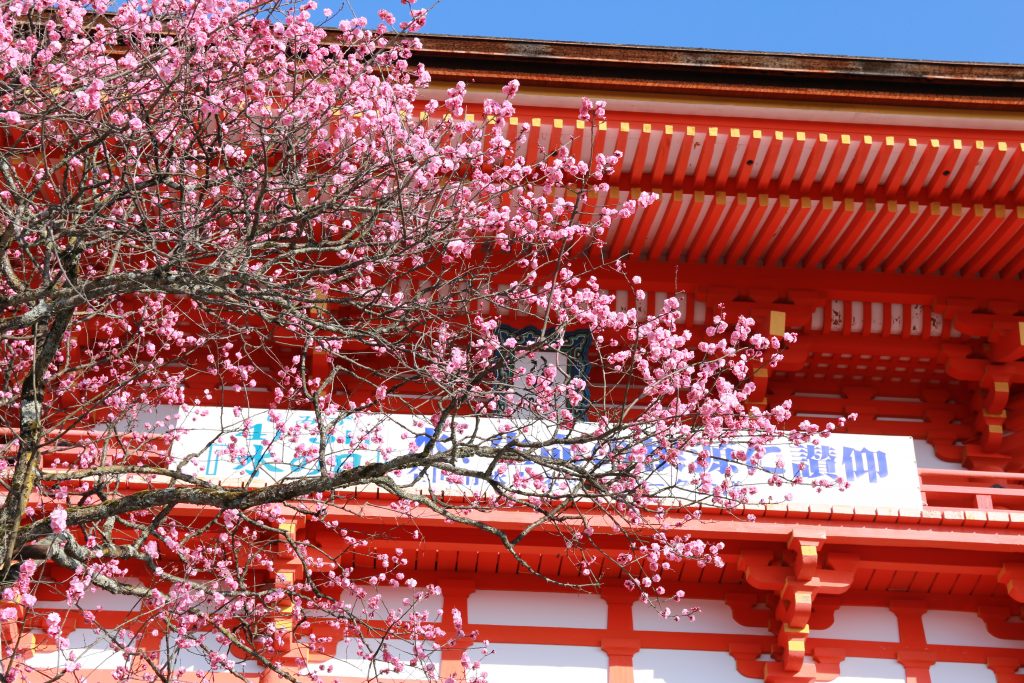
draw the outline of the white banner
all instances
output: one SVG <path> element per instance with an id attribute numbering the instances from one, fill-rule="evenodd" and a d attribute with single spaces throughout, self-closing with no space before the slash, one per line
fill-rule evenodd
<path id="1" fill-rule="evenodd" d="M 759 488 L 752 501 L 763 499 L 780 504 L 788 494 L 790 503 L 802 505 L 834 505 L 910 509 L 921 509 L 920 483 L 912 438 L 895 436 L 835 434 L 817 444 L 773 443 L 767 446 L 761 465 L 766 470 L 752 475 L 730 455 L 747 446 L 739 444 L 707 448 L 706 470 L 717 480 L 729 469 L 733 479 Z M 264 410 L 194 409 L 178 418 L 182 435 L 171 448 L 175 461 L 189 460 L 183 471 L 223 485 L 259 487 L 284 480 L 319 475 L 321 435 L 313 412 L 269 412 Z M 423 448 L 433 440 L 435 453 L 450 449 L 450 435 L 436 436 L 425 418 L 409 415 L 363 415 L 345 417 L 328 433 L 325 463 L 333 472 L 374 462 L 382 462 Z M 518 473 L 544 476 L 544 463 L 571 458 L 570 447 L 557 444 L 559 439 L 584 433 L 554 434 L 535 426 L 528 430 L 510 430 L 506 421 L 478 418 L 457 419 L 459 446 L 500 446 L 510 442 L 550 444 L 538 449 L 532 462 L 518 464 L 497 476 L 507 482 Z M 390 475 L 397 483 L 425 491 L 458 495 L 491 493 L 486 483 L 475 477 L 456 478 L 434 468 L 409 468 Z M 687 453 L 675 467 L 665 464 L 650 475 L 654 490 L 678 484 L 685 489 L 700 452 Z M 805 481 L 846 482 L 846 491 L 837 486 L 819 491 L 807 484 L 778 487 L 766 485 L 772 471 L 789 480 L 800 476 Z M 469 471 L 482 472 L 491 464 L 485 457 L 465 457 L 458 464 Z M 674 496 L 687 503 L 683 491 Z"/>

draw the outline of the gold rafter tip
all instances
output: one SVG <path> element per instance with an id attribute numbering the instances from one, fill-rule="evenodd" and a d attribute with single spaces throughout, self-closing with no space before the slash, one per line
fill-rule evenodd
<path id="1" fill-rule="evenodd" d="M 774 136 L 777 141 L 781 141 L 784 140 L 784 133 L 785 132 L 776 130 L 774 133 Z"/>
<path id="2" fill-rule="evenodd" d="M 845 145 L 849 145 L 851 142 L 852 137 L 848 134 L 842 134 L 840 137 L 841 144 Z"/>
<path id="3" fill-rule="evenodd" d="M 664 127 L 664 135 L 669 136 L 673 135 L 674 131 L 674 129 L 672 125 L 667 123 Z"/>
<path id="4" fill-rule="evenodd" d="M 695 126 L 687 126 L 686 129 L 686 135 L 693 136 L 697 135 L 696 134 L 696 130 Z"/>
<path id="5" fill-rule="evenodd" d="M 872 145 L 873 143 L 873 137 L 870 135 L 865 134 L 863 137 L 863 142 L 867 145 Z"/>
<path id="6" fill-rule="evenodd" d="M 895 142 L 895 137 L 893 136 L 886 136 L 885 139 L 885 144 L 888 146 L 894 146 Z"/>
<path id="7" fill-rule="evenodd" d="M 652 125 L 649 123 L 645 123 L 643 124 L 642 125 L 642 132 L 646 134 L 647 134 L 651 133 L 652 129 Z"/>
<path id="8" fill-rule="evenodd" d="M 531 122 L 532 126 L 537 127 L 538 127 L 542 125 L 542 119 L 538 117 L 534 117 L 536 118 L 532 118 Z"/>
<path id="9" fill-rule="evenodd" d="M 708 132 L 708 136 L 713 137 L 717 137 L 718 135 L 718 128 L 716 127 L 709 127 Z"/>
<path id="10" fill-rule="evenodd" d="M 730 131 L 730 137 L 735 138 L 741 137 L 740 136 L 740 129 L 736 128 L 731 128 Z"/>
<path id="11" fill-rule="evenodd" d="M 603 131 L 607 130 L 607 121 L 600 121 L 598 124 L 598 129 L 599 131 Z"/>
<path id="12" fill-rule="evenodd" d="M 762 131 L 759 129 L 754 129 L 752 132 L 752 138 L 758 140 L 762 138 Z"/>
<path id="13" fill-rule="evenodd" d="M 825 133 L 819 133 L 818 138 L 819 142 L 824 142 L 822 143 L 828 142 L 829 139 L 827 134 Z"/>
<path id="14" fill-rule="evenodd" d="M 630 124 L 626 121 L 622 121 L 624 122 L 620 122 L 619 127 L 620 132 L 626 132 L 628 133 L 630 129 Z"/>
<path id="15" fill-rule="evenodd" d="M 562 118 L 556 118 L 554 119 L 553 120 L 553 127 L 556 128 L 562 128 L 564 123 Z"/>
<path id="16" fill-rule="evenodd" d="M 998 150 L 1001 152 L 1006 152 L 1008 148 L 1008 146 L 1006 142 L 1001 141 L 997 143 Z"/>
<path id="17" fill-rule="evenodd" d="M 801 131 L 798 131 L 795 136 L 796 140 L 802 142 L 806 140 L 806 136 L 805 132 Z"/>
<path id="18" fill-rule="evenodd" d="M 956 150 L 961 150 L 963 146 L 962 140 L 958 139 L 954 139 L 953 142 L 953 148 Z"/>

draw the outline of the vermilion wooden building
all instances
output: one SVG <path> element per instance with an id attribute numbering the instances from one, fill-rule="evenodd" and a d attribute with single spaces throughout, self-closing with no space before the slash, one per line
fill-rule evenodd
<path id="1" fill-rule="evenodd" d="M 523 81 L 519 121 L 532 123 L 527 155 L 573 138 L 579 96 L 607 99 L 609 118 L 595 145 L 626 154 L 608 202 L 656 189 L 663 201 L 613 228 L 605 256 L 629 255 L 631 267 L 659 297 L 685 292 L 687 322 L 699 326 L 716 303 L 755 317 L 774 332 L 797 330 L 801 339 L 780 368 L 758 378 L 768 403 L 792 397 L 799 413 L 813 418 L 859 412 L 851 432 L 914 437 L 923 506 L 897 499 L 863 507 L 824 502 L 763 512 L 755 524 L 723 516 L 700 530 L 727 543 L 725 569 L 686 567 L 676 581 L 703 610 L 696 622 L 666 623 L 616 584 L 600 595 L 557 594 L 518 572 L 494 545 L 476 545 L 452 528 L 431 530 L 416 559 L 416 571 L 445 585 L 444 606 L 457 607 L 498 651 L 486 661 L 492 681 L 608 681 L 612 683 L 784 681 L 979 683 L 1024 681 L 1024 201 L 1024 71 L 1020 67 L 435 37 L 421 54 L 437 82 L 466 80 L 478 93 L 514 77 Z M 575 571 L 554 546 L 533 548 L 546 572 Z M 445 671 L 459 659 L 455 651 L 445 656 Z"/>
<path id="2" fill-rule="evenodd" d="M 702 612 L 695 622 L 665 622 L 615 580 L 600 594 L 563 593 L 524 573 L 494 542 L 455 526 L 423 522 L 426 541 L 402 546 L 415 555 L 409 574 L 445 587 L 433 607 L 456 608 L 497 652 L 485 660 L 490 682 L 683 682 L 1008 683 L 1024 681 L 1024 184 L 1024 69 L 1012 66 L 912 62 L 427 36 L 421 56 L 439 85 L 464 79 L 480 99 L 511 78 L 520 79 L 519 122 L 531 123 L 527 156 L 569 141 L 577 153 L 587 152 L 575 126 L 580 96 L 607 99 L 609 116 L 594 142 L 598 149 L 624 151 L 624 163 L 605 201 L 612 204 L 648 189 L 660 192 L 663 201 L 612 227 L 604 256 L 629 255 L 631 271 L 643 274 L 651 306 L 670 295 L 685 295 L 685 322 L 699 327 L 717 303 L 755 317 L 774 334 L 794 329 L 801 340 L 776 370 L 758 374 L 759 401 L 793 400 L 799 415 L 820 419 L 857 412 L 853 433 L 913 437 L 921 488 L 871 505 L 846 504 L 833 498 L 759 512 L 755 523 L 707 510 L 694 533 L 725 541 L 726 568 L 687 566 L 672 580 Z M 572 579 L 577 571 L 553 538 L 522 549 L 544 573 Z M 395 521 L 385 509 L 366 507 L 363 530 L 390 528 Z M 459 672 L 460 650 L 441 655 L 441 673 Z M 329 679 L 364 680 L 340 661 Z M 251 680 L 269 679 L 255 662 L 238 667 Z M 500 522 L 515 526 L 521 518 L 509 511 Z M 637 304 L 621 291 L 622 305 Z"/>

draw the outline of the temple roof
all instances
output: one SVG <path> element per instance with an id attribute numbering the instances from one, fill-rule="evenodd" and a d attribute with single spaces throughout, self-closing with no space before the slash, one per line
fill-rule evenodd
<path id="1" fill-rule="evenodd" d="M 584 88 L 598 87 L 633 91 L 738 94 L 760 93 L 783 97 L 869 102 L 897 102 L 962 107 L 1013 108 L 1024 104 L 1024 67 L 1019 65 L 737 51 L 439 35 L 422 35 L 423 48 L 419 53 L 436 77 L 449 76 L 486 82 L 507 80 L 512 77 L 536 83 Z"/>

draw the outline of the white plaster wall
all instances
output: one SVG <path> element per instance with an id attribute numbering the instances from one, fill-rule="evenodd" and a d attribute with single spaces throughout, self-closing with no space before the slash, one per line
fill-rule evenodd
<path id="1" fill-rule="evenodd" d="M 76 629 L 67 634 L 71 653 L 82 668 L 78 673 L 87 676 L 89 672 L 99 670 L 112 670 L 127 663 L 123 654 L 112 649 L 107 641 L 101 638 L 90 629 Z M 26 662 L 29 667 L 45 669 L 63 669 L 68 661 L 65 653 L 51 651 L 33 654 Z M 40 636 L 40 642 L 49 647 L 53 642 L 46 636 Z"/>
<path id="2" fill-rule="evenodd" d="M 899 642 L 898 620 L 890 609 L 883 607 L 845 605 L 838 608 L 832 626 L 826 629 L 816 630 L 811 633 L 813 637 L 858 640 L 880 642 Z"/>
<path id="3" fill-rule="evenodd" d="M 833 683 L 885 683 L 904 682 L 906 679 L 904 667 L 897 661 L 893 660 L 868 658 L 849 657 L 843 660 L 840 665 L 840 674 Z M 959 683 L 970 683 L 966 680 Z"/>
<path id="4" fill-rule="evenodd" d="M 329 680 L 329 676 L 362 677 L 374 681 L 378 677 L 382 680 L 408 680 L 413 681 L 428 680 L 427 675 L 419 668 L 406 667 L 400 672 L 382 673 L 393 668 L 389 664 L 367 660 L 358 654 L 357 642 L 353 639 L 337 643 L 334 657 L 309 667 L 307 673 L 316 674 Z M 383 641 L 392 653 L 407 664 L 413 657 L 413 647 L 409 642 L 395 639 Z M 435 666 L 435 674 L 440 666 L 440 652 L 431 644 L 432 651 L 428 659 Z M 367 640 L 367 646 L 376 649 L 382 642 L 378 640 Z"/>
<path id="5" fill-rule="evenodd" d="M 366 586 L 368 597 L 378 593 L 382 599 L 380 604 L 371 614 L 370 619 L 385 619 L 390 609 L 400 614 L 409 614 L 413 612 L 428 612 L 430 622 L 439 622 L 443 613 L 443 595 L 430 595 L 415 603 L 415 595 L 425 592 L 418 588 L 385 586 L 381 587 Z M 360 615 L 365 605 L 364 601 L 354 601 L 354 608 Z"/>
<path id="6" fill-rule="evenodd" d="M 230 646 L 218 642 L 217 634 L 209 633 L 202 639 L 203 645 L 207 650 L 200 648 L 195 648 L 191 650 L 178 650 L 174 664 L 175 668 L 182 668 L 190 672 L 204 673 L 210 670 L 209 660 L 206 651 L 214 652 L 229 653 Z M 228 655 L 233 665 L 231 671 L 238 673 L 258 673 L 262 670 L 262 666 L 256 660 L 240 659 Z"/>
<path id="7" fill-rule="evenodd" d="M 938 662 L 930 668 L 931 683 L 997 683 L 994 673 L 983 664 L 977 664 L 942 662 Z"/>
<path id="8" fill-rule="evenodd" d="M 668 632 L 677 632 L 770 635 L 771 633 L 767 628 L 743 626 L 734 621 L 729 606 L 723 600 L 695 600 L 685 599 L 679 603 L 669 602 L 674 612 L 691 607 L 698 607 L 700 611 L 692 622 L 688 617 L 681 618 L 679 622 L 661 617 L 656 608 L 639 602 L 634 603 L 632 611 L 634 629 L 641 630 Z"/>
<path id="9" fill-rule="evenodd" d="M 112 594 L 93 586 L 86 590 L 77 604 L 80 609 L 95 611 L 137 611 L 142 599 L 133 596 Z M 62 611 L 68 609 L 68 604 L 66 600 L 50 601 L 43 600 L 36 603 L 35 610 L 55 610 Z M 132 577 L 118 579 L 131 584 L 140 583 Z"/>
<path id="10" fill-rule="evenodd" d="M 958 463 L 948 462 L 939 459 L 935 452 L 934 447 L 926 441 L 922 439 L 914 439 L 914 449 L 918 468 L 956 470 L 963 470 L 962 465 Z"/>
<path id="11" fill-rule="evenodd" d="M 483 658 L 481 668 L 487 675 L 487 683 L 607 683 L 608 659 L 604 651 L 596 647 L 494 643 L 489 646 L 495 652 Z"/>
<path id="12" fill-rule="evenodd" d="M 599 596 L 586 594 L 513 591 L 480 590 L 472 593 L 468 599 L 468 621 L 472 624 L 488 624 L 518 626 L 541 626 L 598 629 L 606 629 L 608 624 L 608 611 L 606 603 Z"/>
<path id="13" fill-rule="evenodd" d="M 641 649 L 634 657 L 634 683 L 741 683 L 748 683 L 757 679 L 748 678 L 738 673 L 733 657 L 728 652 L 716 652 L 687 650 Z"/>
<path id="14" fill-rule="evenodd" d="M 82 667 L 77 673 L 78 677 L 87 678 L 90 672 L 114 669 L 123 666 L 128 666 L 128 662 L 124 654 L 110 647 L 109 641 L 89 629 L 75 629 L 68 634 L 70 652 Z M 208 672 L 210 669 L 208 657 L 200 646 L 189 650 L 178 649 L 175 654 L 174 667 L 190 672 Z M 68 663 L 67 652 L 48 651 L 35 654 L 26 661 L 29 666 L 44 669 L 63 669 Z M 258 673 L 263 669 L 257 661 L 239 660 L 231 657 L 232 671 L 236 673 Z M 229 646 L 218 643 L 216 635 L 211 633 L 206 635 L 202 640 L 204 646 L 213 652 L 227 652 Z M 161 647 L 160 657 L 161 665 L 166 663 L 167 647 Z M 52 645 L 52 641 L 41 635 L 40 640 L 48 647 Z M 142 669 L 148 669 L 150 664 L 140 663 Z"/>
<path id="15" fill-rule="evenodd" d="M 931 610 L 924 614 L 922 618 L 927 642 L 931 644 L 977 646 L 992 646 L 1008 648 L 1024 648 L 1024 641 L 998 638 L 989 633 L 983 620 L 976 613 L 955 611 Z"/>

